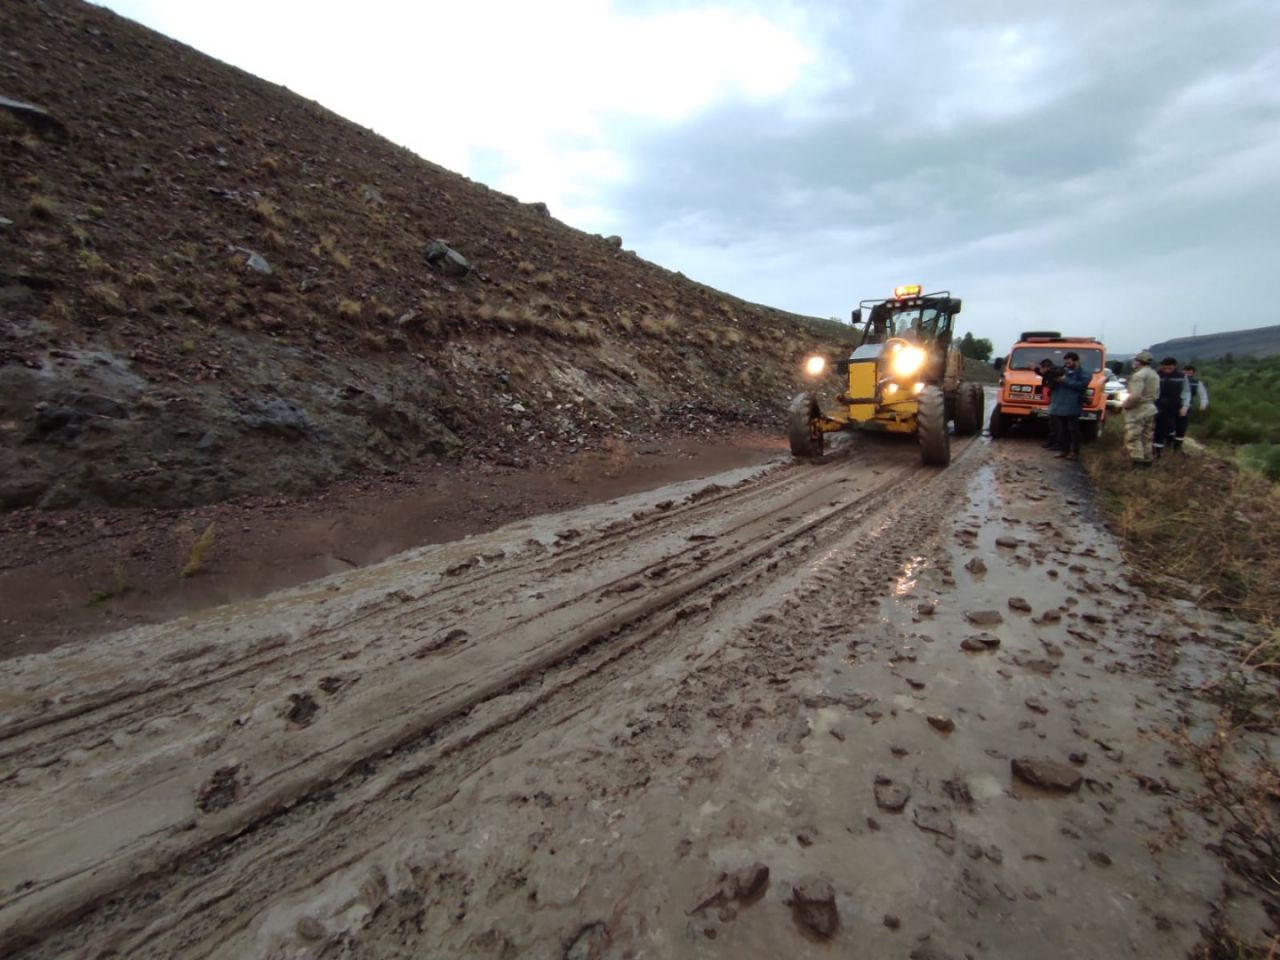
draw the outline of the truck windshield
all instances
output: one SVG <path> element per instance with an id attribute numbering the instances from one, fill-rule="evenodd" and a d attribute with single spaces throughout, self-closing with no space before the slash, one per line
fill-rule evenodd
<path id="1" fill-rule="evenodd" d="M 1007 365 L 1008 369 L 1021 370 L 1030 370 L 1036 368 L 1041 360 L 1048 358 L 1056 366 L 1062 366 L 1064 354 L 1073 351 L 1079 355 L 1081 368 L 1091 374 L 1101 369 L 1103 365 L 1103 355 L 1102 350 L 1051 345 L 1046 344 L 1042 346 L 1028 347 L 1017 347 L 1012 352 Z"/>

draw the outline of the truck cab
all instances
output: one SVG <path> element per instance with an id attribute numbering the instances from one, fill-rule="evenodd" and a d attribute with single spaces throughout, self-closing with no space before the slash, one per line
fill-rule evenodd
<path id="1" fill-rule="evenodd" d="M 1030 331 L 1023 333 L 1005 358 L 995 361 L 1002 374 L 988 427 L 992 438 L 999 438 L 1021 424 L 1048 417 L 1049 391 L 1039 373 L 1040 362 L 1047 359 L 1055 367 L 1061 367 L 1066 353 L 1073 352 L 1079 355 L 1081 368 L 1089 374 L 1090 381 L 1084 396 L 1084 408 L 1081 416 L 1083 437 L 1088 440 L 1096 437 L 1103 427 L 1107 412 L 1105 386 L 1108 376 L 1105 347 L 1096 337 L 1067 336 L 1051 331 Z"/>

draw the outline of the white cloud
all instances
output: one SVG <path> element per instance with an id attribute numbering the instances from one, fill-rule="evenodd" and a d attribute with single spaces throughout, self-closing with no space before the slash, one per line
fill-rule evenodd
<path id="1" fill-rule="evenodd" d="M 160 0 L 106 0 L 107 6 L 211 54 L 289 87 L 445 166 L 527 200 L 542 199 L 560 216 L 588 228 L 603 228 L 612 218 L 593 195 L 629 174 L 627 162 L 610 141 L 609 124 L 621 120 L 666 124 L 686 121 L 699 112 L 734 101 L 760 102 L 781 96 L 796 84 L 812 54 L 786 24 L 721 5 L 629 16 L 617 14 L 606 0 L 561 0 L 546 4 L 515 0 L 474 0 L 468 3 L 403 4 L 397 0 L 366 0 L 362 4 L 233 0 L 216 3 L 173 3 Z"/>

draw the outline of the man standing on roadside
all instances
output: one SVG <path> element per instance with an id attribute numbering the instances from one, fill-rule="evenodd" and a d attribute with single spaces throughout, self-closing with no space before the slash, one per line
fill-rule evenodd
<path id="1" fill-rule="evenodd" d="M 1199 411 L 1207 411 L 1209 404 L 1209 399 L 1207 389 L 1204 383 L 1197 378 L 1195 365 L 1185 364 L 1182 369 L 1183 375 L 1187 381 L 1190 397 L 1196 404 Z M 1180 450 L 1189 424 L 1190 406 L 1189 402 L 1187 409 L 1183 410 L 1177 419 L 1173 444 L 1175 449 Z"/>
<path id="2" fill-rule="evenodd" d="M 1063 356 L 1063 367 L 1053 382 L 1050 403 L 1048 410 L 1060 448 L 1055 457 L 1070 460 L 1078 460 L 1081 440 L 1080 416 L 1082 412 L 1084 392 L 1089 382 L 1089 376 L 1080 366 L 1078 353 L 1071 351 Z"/>
<path id="3" fill-rule="evenodd" d="M 1155 457 L 1159 459 L 1167 445 L 1176 452 L 1175 438 L 1178 418 L 1189 414 L 1190 388 L 1186 378 L 1179 372 L 1175 357 L 1166 357 L 1161 361 L 1158 373 L 1159 379 L 1159 391 L 1156 400 L 1157 415 L 1155 423 L 1153 447 Z"/>
<path id="4" fill-rule="evenodd" d="M 1145 350 L 1135 355 L 1133 359 L 1133 372 L 1129 377 L 1127 385 L 1128 395 L 1122 404 L 1125 420 L 1125 443 L 1133 468 L 1150 467 L 1153 459 L 1153 439 L 1156 414 L 1155 400 L 1160 388 L 1158 375 L 1151 369 L 1152 355 Z"/>

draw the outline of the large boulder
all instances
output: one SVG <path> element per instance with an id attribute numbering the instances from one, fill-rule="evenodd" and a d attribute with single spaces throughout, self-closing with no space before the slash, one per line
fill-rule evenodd
<path id="1" fill-rule="evenodd" d="M 39 136 L 45 139 L 64 142 L 69 139 L 69 131 L 61 121 L 42 107 L 0 96 L 0 107 L 18 120 Z"/>
<path id="2" fill-rule="evenodd" d="M 454 276 L 462 276 L 468 273 L 471 268 L 465 257 L 442 240 L 436 238 L 427 248 L 425 255 L 427 262 Z"/>

